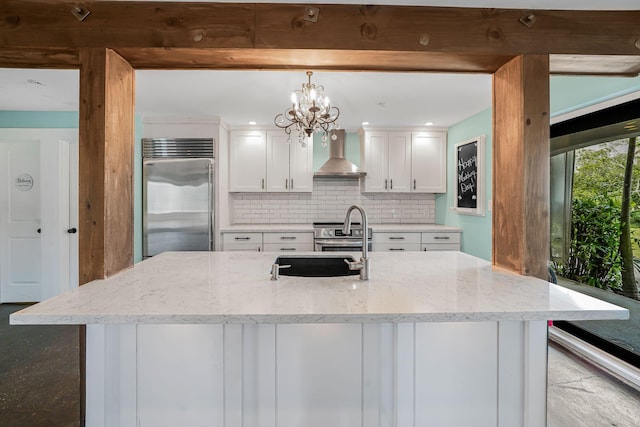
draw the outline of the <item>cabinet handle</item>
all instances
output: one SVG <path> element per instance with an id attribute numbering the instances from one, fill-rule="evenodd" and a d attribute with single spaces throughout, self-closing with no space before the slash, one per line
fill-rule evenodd
<path id="1" fill-rule="evenodd" d="M 261 183 L 261 189 L 264 189 L 265 187 L 265 180 L 266 179 L 262 178 Z"/>
<path id="2" fill-rule="evenodd" d="M 296 248 L 280 248 L 280 251 L 296 251 Z"/>
<path id="3" fill-rule="evenodd" d="M 233 239 L 238 240 L 250 240 L 250 237 L 236 237 Z"/>
<path id="4" fill-rule="evenodd" d="M 413 179 L 413 189 L 416 190 L 416 179 Z"/>
<path id="5" fill-rule="evenodd" d="M 423 251 L 427 251 L 427 250 L 426 246 L 423 250 Z"/>
<path id="6" fill-rule="evenodd" d="M 384 189 L 387 190 L 388 188 L 388 179 L 385 179 L 384 182 Z"/>
<path id="7" fill-rule="evenodd" d="M 294 183 L 293 178 L 290 179 L 291 184 L 291 188 L 293 191 L 294 187 Z"/>
<path id="8" fill-rule="evenodd" d="M 391 236 L 393 237 L 389 237 L 389 240 L 403 240 L 406 238 L 404 237 L 397 237 Z"/>
<path id="9" fill-rule="evenodd" d="M 259 252 L 263 251 L 262 250 L 262 249 L 259 245 L 257 248 L 258 253 Z"/>
<path id="10" fill-rule="evenodd" d="M 406 249 L 402 248 L 389 248 L 389 251 L 403 251 Z"/>
<path id="11" fill-rule="evenodd" d="M 288 179 L 285 179 L 285 189 L 288 189 Z"/>
<path id="12" fill-rule="evenodd" d="M 390 188 L 392 191 L 393 187 L 393 181 L 394 180 L 390 179 Z"/>
<path id="13" fill-rule="evenodd" d="M 434 236 L 434 239 L 437 240 L 447 240 L 451 238 L 448 236 Z"/>
<path id="14" fill-rule="evenodd" d="M 281 236 L 280 239 L 283 240 L 295 240 L 298 238 L 295 236 Z"/>

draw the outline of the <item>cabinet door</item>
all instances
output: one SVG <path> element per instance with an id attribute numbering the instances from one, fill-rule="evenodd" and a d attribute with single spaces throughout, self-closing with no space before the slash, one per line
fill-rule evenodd
<path id="1" fill-rule="evenodd" d="M 290 149 L 290 145 L 297 144 L 297 140 L 292 140 L 291 144 L 288 141 L 288 136 L 283 132 L 267 132 L 267 182 L 266 187 L 268 192 L 288 192 L 290 187 L 289 179 Z"/>
<path id="2" fill-rule="evenodd" d="M 417 132 L 412 134 L 412 138 L 411 155 L 412 153 L 411 166 L 412 175 L 411 184 L 411 191 L 421 193 L 442 193 L 446 192 L 446 132 L 434 131 L 432 132 Z"/>
<path id="3" fill-rule="evenodd" d="M 388 137 L 388 190 L 391 192 L 410 192 L 411 174 L 411 132 L 389 132 Z"/>
<path id="4" fill-rule="evenodd" d="M 261 192 L 265 191 L 266 167 L 266 136 L 264 132 L 258 131 L 240 131 L 231 133 L 230 156 L 229 175 L 230 173 L 230 192 Z"/>
<path id="5" fill-rule="evenodd" d="M 367 131 L 364 135 L 364 144 L 363 169 L 367 174 L 364 180 L 365 186 L 365 192 L 387 192 L 389 187 L 388 178 L 388 149 L 389 143 L 388 136 L 388 132 L 383 132 Z"/>
<path id="6" fill-rule="evenodd" d="M 302 145 L 297 138 L 293 138 L 290 147 L 290 157 L 289 171 L 290 177 L 289 186 L 289 190 L 293 192 L 312 192 L 313 188 L 313 137 L 309 137 L 306 142 L 306 146 L 302 148 Z"/>

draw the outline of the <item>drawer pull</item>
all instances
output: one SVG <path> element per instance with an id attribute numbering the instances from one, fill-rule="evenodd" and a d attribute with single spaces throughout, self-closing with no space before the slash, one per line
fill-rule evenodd
<path id="1" fill-rule="evenodd" d="M 434 239 L 437 240 L 448 240 L 451 238 L 448 236 L 434 236 Z"/>
<path id="2" fill-rule="evenodd" d="M 295 236 L 281 236 L 280 239 L 283 240 L 295 240 L 298 238 Z"/>
<path id="3" fill-rule="evenodd" d="M 389 251 L 403 251 L 406 249 L 402 248 L 389 248 Z"/>
<path id="4" fill-rule="evenodd" d="M 296 248 L 280 248 L 280 251 L 296 251 Z"/>
<path id="5" fill-rule="evenodd" d="M 389 240 L 405 240 L 405 237 L 395 237 L 391 236 L 393 237 L 389 237 Z"/>
<path id="6" fill-rule="evenodd" d="M 233 239 L 238 240 L 247 241 L 251 239 L 250 237 L 236 237 Z"/>

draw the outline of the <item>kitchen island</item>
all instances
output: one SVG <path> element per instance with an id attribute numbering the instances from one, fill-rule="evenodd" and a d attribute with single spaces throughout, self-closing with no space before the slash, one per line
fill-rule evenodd
<path id="1" fill-rule="evenodd" d="M 207 252 L 162 253 L 108 279 L 95 281 L 66 294 L 35 305 L 11 316 L 11 324 L 87 324 L 87 426 L 281 426 L 546 426 L 546 386 L 547 320 L 626 319 L 627 310 L 534 278 L 494 270 L 488 262 L 460 252 L 371 253 L 371 280 L 361 282 L 357 276 L 322 278 L 284 277 L 272 282 L 269 272 L 278 253 Z"/>

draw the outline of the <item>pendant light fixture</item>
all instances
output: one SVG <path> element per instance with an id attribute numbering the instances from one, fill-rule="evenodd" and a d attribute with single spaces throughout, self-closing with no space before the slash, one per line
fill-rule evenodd
<path id="1" fill-rule="evenodd" d="M 297 130 L 300 142 L 305 146 L 307 137 L 311 137 L 313 133 L 323 133 L 322 140 L 322 145 L 326 146 L 329 136 L 329 131 L 340 128 L 336 122 L 340 113 L 339 109 L 331 104 L 328 96 L 324 94 L 324 87 L 321 85 L 316 85 L 311 82 L 312 71 L 307 71 L 308 81 L 302 84 L 301 90 L 295 90 L 291 95 L 291 108 L 286 110 L 284 114 L 279 114 L 274 118 L 274 122 L 277 127 L 284 129 L 286 133 L 290 136 L 293 129 Z"/>

